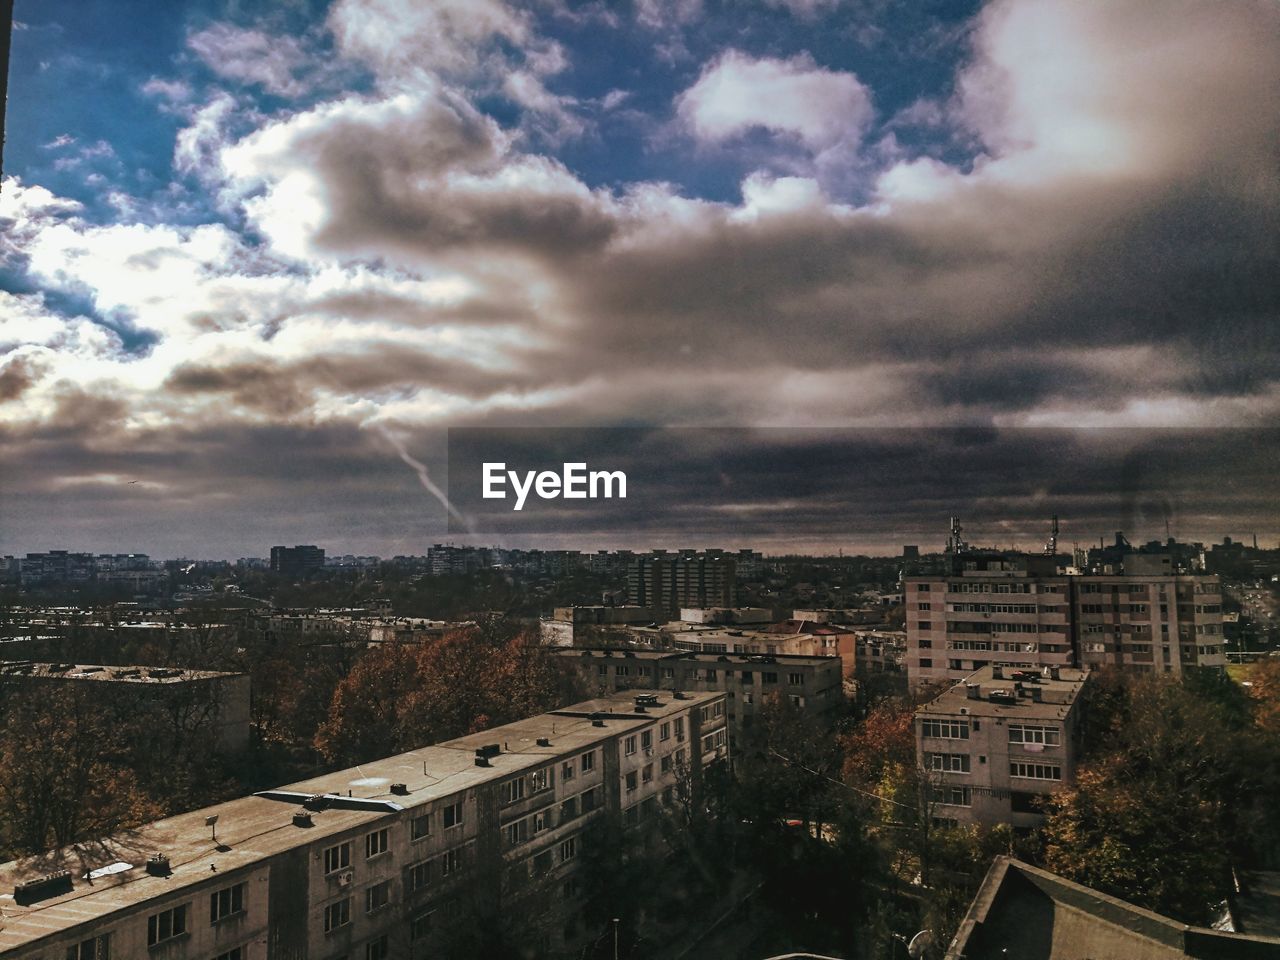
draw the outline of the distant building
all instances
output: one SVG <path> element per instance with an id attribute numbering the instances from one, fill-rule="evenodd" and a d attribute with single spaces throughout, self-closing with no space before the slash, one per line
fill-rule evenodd
<path id="1" fill-rule="evenodd" d="M 585 923 L 589 864 L 607 835 L 634 847 L 656 844 L 660 808 L 697 797 L 705 768 L 729 757 L 724 695 L 615 694 L 460 738 L 145 825 L 124 835 L 0 866 L 0 888 L 12 891 L 0 930 L 0 953 L 12 960 L 137 958 L 267 960 L 347 957 L 362 960 L 414 960 L 457 955 L 449 946 L 455 934 L 503 923 L 523 942 L 538 944 L 539 953 L 576 957 L 608 931 Z"/>
<path id="2" fill-rule="evenodd" d="M 933 818 L 942 823 L 1009 824 L 1015 827 L 1032 827 L 1044 821 L 1036 806 L 1041 797 L 1073 782 L 1078 757 L 1080 718 L 1089 672 L 1068 668 L 1049 667 L 1044 672 L 1007 670 L 996 666 L 982 668 L 917 709 L 915 720 L 918 760 L 928 779 Z"/>
<path id="3" fill-rule="evenodd" d="M 734 558 L 717 549 L 701 551 L 687 549 L 672 553 L 662 550 L 636 555 L 630 562 L 627 572 L 628 595 L 631 603 L 665 610 L 673 613 L 682 608 L 734 607 L 736 598 L 736 566 Z"/>
<path id="4" fill-rule="evenodd" d="M 598 633 L 600 628 L 609 628 L 652 623 L 660 616 L 660 612 L 647 607 L 628 605 L 585 605 L 555 608 L 551 617 L 540 622 L 541 642 L 551 646 L 571 647 L 585 636 L 587 645 L 591 645 L 594 633 Z"/>
<path id="5" fill-rule="evenodd" d="M 657 690 L 690 693 L 722 692 L 726 695 L 729 724 L 735 736 L 741 733 L 772 695 L 811 715 L 825 718 L 844 705 L 841 664 L 838 658 L 822 656 L 715 654 L 688 652 L 665 652 L 608 648 L 560 650 L 561 655 L 577 668 L 589 688 L 605 693 L 632 690 Z"/>
<path id="6" fill-rule="evenodd" d="M 95 558 L 90 553 L 72 553 L 62 549 L 39 553 L 28 553 L 20 562 L 20 578 L 23 586 L 38 586 L 60 584 L 83 584 L 93 580 L 96 572 Z"/>
<path id="7" fill-rule="evenodd" d="M 988 663 L 1020 668 L 1111 665 L 1178 676 L 1188 666 L 1224 667 L 1221 586 L 1216 576 L 1161 573 L 1076 575 L 1058 572 L 1055 558 L 1013 554 L 960 556 L 953 574 L 904 578 L 908 673 L 912 686 L 959 679 Z"/>
<path id="8" fill-rule="evenodd" d="M 1014 859 L 1002 856 L 995 859 L 945 954 L 944 960 L 1109 960 L 1280 960 L 1280 943 L 1273 928 L 1255 933 L 1247 929 L 1239 933 L 1189 926 Z"/>
<path id="9" fill-rule="evenodd" d="M 0 686 L 12 689 L 33 689 L 54 684 L 93 684 L 95 698 L 144 710 L 153 708 L 168 713 L 180 708 L 192 724 L 213 734 L 212 746 L 227 752 L 240 751 L 248 746 L 250 735 L 250 678 L 248 674 L 137 666 L 111 666 L 21 661 L 0 662 Z"/>
<path id="10" fill-rule="evenodd" d="M 325 550 L 313 545 L 299 545 L 294 547 L 272 546 L 270 553 L 270 569 L 275 572 L 293 576 L 300 575 L 323 568 L 325 563 Z"/>

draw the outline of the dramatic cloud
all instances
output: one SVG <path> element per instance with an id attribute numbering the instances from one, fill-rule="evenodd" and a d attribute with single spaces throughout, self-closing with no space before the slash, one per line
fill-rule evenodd
<path id="1" fill-rule="evenodd" d="M 173 162 L 171 184 L 135 175 L 139 146 L 55 118 L 0 194 L 0 451 L 10 465 L 0 490 L 0 550 L 44 547 L 36 517 L 56 517 L 64 540 L 90 528 L 104 547 L 148 508 L 156 518 L 215 516 L 228 551 L 260 528 L 236 522 L 277 507 L 279 537 L 305 539 L 328 508 L 355 517 L 411 517 L 415 536 L 444 520 L 380 430 L 391 429 L 436 473 L 444 426 L 654 424 L 772 427 L 979 427 L 999 437 L 1027 427 L 1207 427 L 1245 431 L 1280 419 L 1280 185 L 1275 176 L 1280 128 L 1280 13 L 1272 4 L 1187 2 L 1158 17 L 1147 4 L 995 0 L 966 24 L 939 24 L 935 46 L 900 37 L 888 48 L 948 50 L 927 84 L 906 60 L 892 71 L 820 57 L 816 20 L 858 33 L 857 4 L 790 2 L 791 18 L 756 5 L 731 24 L 701 3 L 637 3 L 635 20 L 487 0 L 341 0 L 303 32 L 221 21 L 184 33 L 172 76 L 142 73 L 128 89 L 167 125 L 152 152 Z M 849 503 L 775 468 L 717 518 L 788 517 L 812 543 Z M 1116 452 L 1052 495 L 1095 520 Z M 949 513 L 932 433 L 918 432 L 937 497 L 916 490 L 912 509 Z M 1049 485 L 1057 453 L 1002 459 L 1028 491 Z M 901 468 L 886 453 L 864 483 L 902 490 Z M 1204 517 L 1233 515 L 1220 499 L 1210 511 L 1183 510 L 1187 532 L 1209 536 Z M 748 447 L 763 465 L 786 455 L 781 432 Z M 1266 504 L 1240 484 L 1230 490 L 1244 517 L 1266 515 Z M 1180 490 L 1204 491 L 1213 462 L 1179 474 Z M 84 194 L 47 184 L 80 184 L 87 170 L 105 180 Z M 1093 442 L 1043 447 L 1087 459 Z M 868 510 L 905 515 L 860 487 Z M 148 496 L 119 488 L 118 477 L 148 481 Z M 734 526 L 686 524 L 724 539 Z M 303 468 L 345 478 L 330 489 Z M 361 548 L 392 552 L 371 532 Z"/>

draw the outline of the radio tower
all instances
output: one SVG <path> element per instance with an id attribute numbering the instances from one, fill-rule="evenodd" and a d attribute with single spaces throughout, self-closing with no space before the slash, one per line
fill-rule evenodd
<path id="1" fill-rule="evenodd" d="M 1046 556 L 1056 556 L 1058 547 L 1059 523 L 1058 515 L 1052 515 L 1051 528 L 1051 535 L 1045 546 L 1044 552 Z"/>

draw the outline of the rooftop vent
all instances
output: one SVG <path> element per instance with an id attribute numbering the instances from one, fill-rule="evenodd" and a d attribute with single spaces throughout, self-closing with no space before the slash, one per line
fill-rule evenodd
<path id="1" fill-rule="evenodd" d="M 68 893 L 72 890 L 72 879 L 69 871 L 63 870 L 31 879 L 15 885 L 14 892 L 14 902 L 20 906 Z"/>
<path id="2" fill-rule="evenodd" d="M 397 795 L 408 795 L 410 791 L 406 783 L 392 783 L 390 786 L 390 793 Z"/>
<path id="3" fill-rule="evenodd" d="M 145 867 L 146 871 L 149 875 L 161 877 L 169 876 L 171 873 L 170 858 L 166 855 L 161 853 L 156 853 L 149 857 L 146 862 Z"/>
<path id="4" fill-rule="evenodd" d="M 305 810 L 318 812 L 327 808 L 330 804 L 330 799 L 328 795 L 324 794 L 318 794 L 309 796 L 303 800 L 302 805 Z"/>
<path id="5" fill-rule="evenodd" d="M 634 707 L 634 712 L 638 714 L 644 714 L 648 711 L 645 705 L 637 703 Z"/>
<path id="6" fill-rule="evenodd" d="M 635 704 L 643 706 L 659 706 L 659 697 L 655 694 L 639 694 L 635 696 Z"/>
<path id="7" fill-rule="evenodd" d="M 597 712 L 591 715 L 591 724 L 595 727 L 605 727 L 604 714 Z"/>
<path id="8" fill-rule="evenodd" d="M 1004 679 L 1004 673 L 1002 665 L 992 665 L 992 678 L 998 680 Z"/>
<path id="9" fill-rule="evenodd" d="M 989 697 L 990 702 L 1008 705 L 1016 704 L 1017 698 L 1013 690 L 1003 688 L 990 691 Z"/>
<path id="10" fill-rule="evenodd" d="M 475 753 L 476 757 L 482 757 L 487 760 L 499 755 L 502 751 L 501 745 L 497 743 L 492 743 L 476 748 Z"/>
<path id="11" fill-rule="evenodd" d="M 967 699 L 976 700 L 981 699 L 981 692 L 980 685 L 975 683 L 966 684 L 966 693 Z"/>
<path id="12" fill-rule="evenodd" d="M 546 737 L 538 737 L 536 740 L 536 745 L 540 747 L 550 747 L 551 743 L 550 738 Z"/>
<path id="13" fill-rule="evenodd" d="M 310 812 L 300 811 L 293 814 L 292 821 L 294 826 L 302 828 L 309 828 L 313 826 L 313 820 Z"/>

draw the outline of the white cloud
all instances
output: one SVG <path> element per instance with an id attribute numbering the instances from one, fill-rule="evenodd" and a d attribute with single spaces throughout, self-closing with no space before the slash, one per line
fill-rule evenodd
<path id="1" fill-rule="evenodd" d="M 285 35 L 271 35 L 261 30 L 240 28 L 226 23 L 217 23 L 188 37 L 187 45 L 218 76 L 238 83 L 261 86 L 266 92 L 282 97 L 297 97 L 307 92 L 308 86 L 300 77 L 312 60 L 297 38 Z M 171 97 L 181 91 L 170 83 L 151 81 L 148 91 Z"/>
<path id="2" fill-rule="evenodd" d="M 770 58 L 756 59 L 731 49 L 705 68 L 695 84 L 676 98 L 677 113 L 695 137 L 706 142 L 721 142 L 757 128 L 795 136 L 817 152 L 844 142 L 856 142 L 873 114 L 870 92 L 853 74 L 820 68 L 806 53 L 783 61 Z"/>

